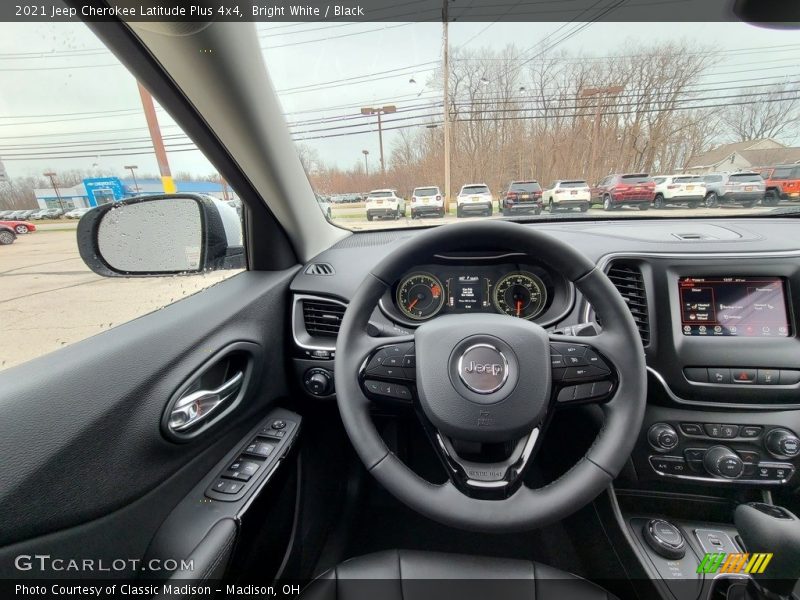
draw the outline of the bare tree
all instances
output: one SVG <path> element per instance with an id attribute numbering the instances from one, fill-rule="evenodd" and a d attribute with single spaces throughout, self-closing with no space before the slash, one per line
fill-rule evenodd
<path id="1" fill-rule="evenodd" d="M 766 89 L 754 92 L 743 90 L 739 98 L 732 100 L 732 104 L 721 113 L 721 120 L 736 141 L 744 141 L 765 138 L 795 137 L 800 131 L 800 88 L 796 85 L 780 84 Z"/>

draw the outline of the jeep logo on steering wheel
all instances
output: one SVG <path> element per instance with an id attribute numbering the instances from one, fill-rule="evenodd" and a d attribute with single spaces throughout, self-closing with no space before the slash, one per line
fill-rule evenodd
<path id="1" fill-rule="evenodd" d="M 480 394 L 490 394 L 500 389 L 508 379 L 509 371 L 508 361 L 502 352 L 490 344 L 480 343 L 467 348 L 460 357 L 458 363 L 458 374 L 462 382 L 471 390 Z"/>

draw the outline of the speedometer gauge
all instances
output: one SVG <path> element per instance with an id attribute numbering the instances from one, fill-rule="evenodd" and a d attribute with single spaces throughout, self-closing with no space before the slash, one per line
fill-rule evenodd
<path id="1" fill-rule="evenodd" d="M 417 273 L 405 277 L 398 286 L 396 299 L 398 307 L 405 316 L 415 320 L 425 320 L 434 316 L 442 309 L 444 302 L 444 292 L 440 280 L 430 273 Z"/>
<path id="2" fill-rule="evenodd" d="M 514 272 L 504 276 L 498 281 L 493 290 L 493 301 L 496 309 L 500 312 L 516 317 L 527 319 L 533 319 L 541 313 L 546 303 L 547 295 L 545 286 L 541 279 L 529 272 Z"/>

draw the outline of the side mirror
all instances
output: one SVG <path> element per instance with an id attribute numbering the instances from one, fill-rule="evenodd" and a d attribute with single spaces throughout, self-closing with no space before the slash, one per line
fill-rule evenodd
<path id="1" fill-rule="evenodd" d="M 78 248 L 82 259 L 97 274 L 108 277 L 118 277 L 191 274 L 211 270 L 244 268 L 246 263 L 242 237 L 242 226 L 237 210 L 225 203 L 208 196 L 196 194 L 169 194 L 140 197 L 100 206 L 87 212 L 80 220 L 77 231 Z"/>

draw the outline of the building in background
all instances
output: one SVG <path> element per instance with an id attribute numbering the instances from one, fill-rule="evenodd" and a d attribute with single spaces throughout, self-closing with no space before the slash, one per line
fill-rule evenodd
<path id="1" fill-rule="evenodd" d="M 718 172 L 733 172 L 747 170 L 757 166 L 800 163 L 800 147 L 788 147 L 770 138 L 759 139 L 722 145 L 711 150 L 692 157 L 684 170 L 686 173 L 703 174 Z"/>
<path id="2" fill-rule="evenodd" d="M 113 177 L 83 179 L 83 183 L 69 187 L 57 187 L 64 209 L 92 207 L 139 195 L 164 194 L 161 179 L 135 179 L 124 179 Z M 178 192 L 206 194 L 225 201 L 240 200 L 230 187 L 219 182 L 176 180 L 175 184 Z M 59 199 L 54 189 L 50 188 L 39 188 L 34 191 L 39 208 L 59 208 Z"/>

